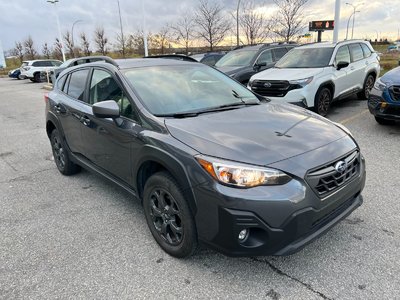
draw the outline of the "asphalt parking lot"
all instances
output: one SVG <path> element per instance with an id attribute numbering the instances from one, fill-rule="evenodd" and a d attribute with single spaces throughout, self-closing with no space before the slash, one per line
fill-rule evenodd
<path id="1" fill-rule="evenodd" d="M 93 298 L 100 299 L 188 299 L 192 298 L 211 299 L 395 299 L 400 297 L 400 207 L 398 182 L 400 177 L 400 126 L 379 126 L 367 110 L 366 101 L 350 99 L 335 105 L 328 117 L 347 126 L 353 133 L 359 143 L 367 163 L 367 182 L 363 194 L 365 204 L 325 235 L 296 254 L 286 257 L 231 258 L 202 247 L 195 257 L 180 260 L 170 257 L 159 248 L 148 230 L 140 203 L 120 189 L 97 175 L 84 171 L 75 176 L 67 177 L 60 175 L 52 159 L 51 149 L 45 131 L 43 85 L 0 77 L 0 299 L 15 299 Z"/>

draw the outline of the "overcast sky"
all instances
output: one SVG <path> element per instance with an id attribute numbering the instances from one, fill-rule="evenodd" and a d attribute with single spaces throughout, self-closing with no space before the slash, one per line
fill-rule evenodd
<path id="1" fill-rule="evenodd" d="M 39 51 L 44 41 L 53 44 L 56 36 L 58 37 L 54 6 L 45 0 L 0 0 L 0 39 L 5 51 L 14 47 L 16 41 L 21 41 L 31 35 Z M 103 26 L 108 37 L 114 37 L 119 30 L 119 24 L 117 0 L 60 0 L 56 5 L 57 7 L 62 31 L 71 30 L 72 24 L 78 20 L 83 20 L 75 25 L 74 31 L 75 39 L 83 31 L 92 36 L 95 26 Z M 147 31 L 156 32 L 167 23 L 171 23 L 178 17 L 187 11 L 196 7 L 198 0 L 154 0 L 148 1 L 144 0 L 120 0 L 122 20 L 125 33 L 133 32 L 142 26 L 142 1 L 144 1 Z M 365 0 L 364 4 L 359 4 L 354 33 L 354 38 L 368 38 L 375 39 L 377 34 L 381 37 L 397 38 L 400 22 L 400 0 L 389 1 L 377 0 L 369 1 Z M 334 6 L 335 0 L 309 0 L 304 9 L 306 23 L 313 20 L 334 19 Z M 353 9 L 345 4 L 346 0 L 342 0 L 340 39 L 345 37 L 347 21 Z M 228 13 L 235 10 L 237 0 L 219 0 Z M 262 6 L 264 3 L 266 11 L 271 11 L 272 0 L 255 0 L 256 4 Z M 325 32 L 322 39 L 332 39 L 332 32 Z M 364 1 L 352 1 L 353 5 Z"/>

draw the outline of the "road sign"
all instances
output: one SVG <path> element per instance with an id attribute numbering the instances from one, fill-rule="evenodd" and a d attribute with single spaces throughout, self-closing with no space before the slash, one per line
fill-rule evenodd
<path id="1" fill-rule="evenodd" d="M 309 22 L 309 31 L 318 31 L 333 30 L 334 28 L 334 20 L 327 20 L 323 21 L 313 21 Z"/>

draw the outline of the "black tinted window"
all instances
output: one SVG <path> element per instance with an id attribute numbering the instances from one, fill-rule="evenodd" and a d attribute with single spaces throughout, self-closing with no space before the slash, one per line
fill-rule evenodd
<path id="1" fill-rule="evenodd" d="M 349 47 L 352 58 L 352 61 L 356 61 L 360 60 L 364 58 L 364 55 L 361 47 L 360 44 L 356 43 L 358 44 L 350 44 Z"/>
<path id="2" fill-rule="evenodd" d="M 257 64 L 265 63 L 268 64 L 273 62 L 273 59 L 271 50 L 267 50 L 263 52 L 262 52 L 258 59 L 257 60 Z"/>
<path id="3" fill-rule="evenodd" d="M 277 61 L 284 56 L 287 52 L 286 48 L 277 48 L 272 50 L 275 58 L 275 61 Z"/>
<path id="4" fill-rule="evenodd" d="M 34 63 L 33 61 L 32 66 L 36 67 L 40 67 L 43 66 L 42 62 L 38 61 L 35 62 Z"/>
<path id="5" fill-rule="evenodd" d="M 126 117 L 134 120 L 134 114 L 132 106 L 129 100 L 124 93 L 116 81 L 111 74 L 105 71 L 94 69 L 92 77 L 90 87 L 90 104 L 108 100 L 114 100 L 118 104 L 120 108 L 120 115 Z"/>
<path id="6" fill-rule="evenodd" d="M 84 93 L 87 75 L 88 75 L 88 69 L 83 69 L 85 70 L 81 70 L 71 73 L 69 82 L 67 94 L 76 99 L 83 101 L 84 99 Z"/>
<path id="7" fill-rule="evenodd" d="M 365 44 L 361 43 L 363 44 L 360 44 L 362 48 L 364 56 L 364 58 L 366 58 L 370 56 L 371 56 L 372 52 L 369 47 Z"/>

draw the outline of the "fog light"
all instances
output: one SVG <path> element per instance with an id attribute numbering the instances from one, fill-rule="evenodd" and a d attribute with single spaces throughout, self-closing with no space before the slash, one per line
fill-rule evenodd
<path id="1" fill-rule="evenodd" d="M 247 238 L 249 231 L 248 229 L 244 229 L 240 231 L 238 237 L 239 241 L 243 241 Z"/>
<path id="2" fill-rule="evenodd" d="M 386 108 L 388 104 L 387 102 L 382 102 L 381 104 L 381 108 Z"/>

